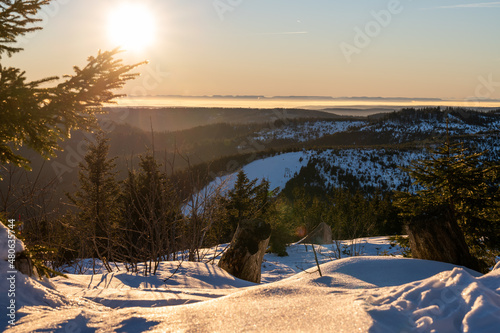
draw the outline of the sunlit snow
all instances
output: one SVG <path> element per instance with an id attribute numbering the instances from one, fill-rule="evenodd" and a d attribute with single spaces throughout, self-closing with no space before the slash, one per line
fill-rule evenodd
<path id="1" fill-rule="evenodd" d="M 295 244 L 288 247 L 288 258 L 266 253 L 262 267 L 264 282 L 258 285 L 234 278 L 214 265 L 224 246 L 205 250 L 205 262 L 198 263 L 178 261 L 161 263 L 158 274 L 150 277 L 126 272 L 123 265 L 118 265 L 119 270 L 111 273 L 87 274 L 68 274 L 68 279 L 60 277 L 51 279 L 51 283 L 36 281 L 17 272 L 16 298 L 19 304 L 17 325 L 8 328 L 6 332 L 139 332 L 143 331 L 158 332 L 355 332 L 497 332 L 500 322 L 500 268 L 484 275 L 464 268 L 437 262 L 402 258 L 396 255 L 400 249 L 390 244 L 386 237 L 373 237 L 341 242 L 338 246 L 346 250 L 353 245 L 361 256 L 336 259 L 336 245 L 316 245 L 323 276 L 321 277 L 315 264 L 311 245 Z M 6 290 L 6 260 L 0 262 L 1 275 L 0 290 Z M 2 329 L 6 324 L 4 316 L 0 321 Z"/>

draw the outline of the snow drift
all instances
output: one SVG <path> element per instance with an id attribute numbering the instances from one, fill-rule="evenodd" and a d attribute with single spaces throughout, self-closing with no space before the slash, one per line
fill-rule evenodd
<path id="1" fill-rule="evenodd" d="M 482 277 L 476 277 L 463 268 L 455 268 L 450 271 L 445 271 L 425 280 L 406 284 L 393 288 L 379 290 L 364 298 L 366 311 L 374 319 L 375 323 L 371 332 L 407 331 L 428 332 L 498 332 L 500 328 L 500 270 L 498 269 Z"/>
<path id="2" fill-rule="evenodd" d="M 460 267 L 438 262 L 393 257 L 368 256 L 326 261 L 321 266 L 322 278 L 311 260 L 308 269 L 297 274 L 289 275 L 296 267 L 289 266 L 288 277 L 275 282 L 256 285 L 236 279 L 211 264 L 183 262 L 179 269 L 177 263 L 168 262 L 160 264 L 160 275 L 147 277 L 122 271 L 95 275 L 69 275 L 69 279 L 58 278 L 53 281 L 63 298 L 58 304 L 40 301 L 28 303 L 18 312 L 22 317 L 16 326 L 8 328 L 7 332 L 41 331 L 48 332 L 86 331 L 157 332 L 234 332 L 238 331 L 271 332 L 321 332 L 325 331 L 346 332 L 430 332 L 497 332 L 500 322 L 500 268 L 485 275 Z M 33 282 L 32 287 L 21 292 L 28 297 L 32 294 L 54 295 L 54 291 Z M 274 269 L 263 269 L 268 281 L 273 280 L 271 276 L 278 267 L 278 257 L 266 255 L 265 265 Z M 304 245 L 294 245 L 289 249 L 290 257 L 283 259 L 282 265 L 294 262 L 293 255 L 307 260 L 302 251 Z M 376 238 L 374 243 L 380 243 L 382 238 Z"/>

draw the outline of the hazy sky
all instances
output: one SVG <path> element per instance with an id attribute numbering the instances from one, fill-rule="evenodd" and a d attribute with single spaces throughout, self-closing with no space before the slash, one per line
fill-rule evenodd
<path id="1" fill-rule="evenodd" d="M 125 92 L 134 94 L 229 95 L 300 95 L 465 98 L 500 98 L 500 2 L 431 0 L 221 0 L 139 0 L 151 12 L 154 31 L 152 44 L 142 50 L 122 54 L 127 62 L 149 59 L 151 64 L 141 69 L 142 77 L 127 86 Z M 98 49 L 110 49 L 115 46 L 108 36 L 110 16 L 124 3 L 133 1 L 77 0 L 59 0 L 42 12 L 44 29 L 21 41 L 25 51 L 9 59 L 2 59 L 2 63 L 24 68 L 31 79 L 70 73 L 73 65 L 84 65 L 87 57 L 95 54 Z"/>

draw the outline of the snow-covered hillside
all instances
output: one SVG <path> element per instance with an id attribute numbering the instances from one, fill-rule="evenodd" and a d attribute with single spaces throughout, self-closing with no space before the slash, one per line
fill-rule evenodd
<path id="1" fill-rule="evenodd" d="M 282 191 L 288 181 L 298 175 L 304 167 L 314 168 L 321 180 L 317 185 L 326 188 L 350 186 L 354 184 L 360 187 L 399 190 L 407 189 L 410 185 L 410 178 L 400 167 L 408 166 L 412 161 L 426 157 L 425 153 L 421 151 L 410 151 L 378 149 L 351 149 L 337 150 L 330 149 L 321 151 L 305 151 L 281 154 L 255 161 L 246 165 L 242 169 L 249 179 L 265 179 L 269 181 L 272 189 L 279 187 Z M 218 186 L 223 186 L 225 190 L 233 189 L 237 172 L 218 178 L 211 183 L 202 193 L 206 193 Z"/>
<path id="2" fill-rule="evenodd" d="M 290 153 L 284 153 L 254 161 L 242 167 L 249 179 L 264 178 L 270 181 L 272 189 L 278 187 L 282 190 L 288 181 L 301 173 L 309 173 L 302 180 L 312 180 L 319 186 L 327 190 L 335 187 L 358 188 L 368 190 L 412 190 L 410 176 L 400 168 L 409 166 L 411 162 L 428 157 L 429 141 L 418 143 L 424 140 L 432 140 L 439 136 L 442 141 L 447 132 L 450 137 L 459 136 L 459 141 L 474 152 L 487 152 L 485 158 L 491 160 L 500 160 L 500 141 L 498 137 L 500 130 L 500 112 L 484 113 L 457 109 L 444 113 L 436 109 L 424 110 L 414 110 L 410 109 L 386 115 L 382 118 L 363 121 L 355 120 L 323 120 L 286 123 L 279 127 L 263 130 L 254 134 L 253 140 L 259 141 L 263 144 L 278 140 L 288 140 L 299 143 L 311 141 L 313 146 L 348 145 L 353 146 L 360 142 L 364 145 L 383 145 L 386 149 L 378 148 L 374 149 L 360 148 L 308 150 Z M 236 177 L 236 173 L 217 178 L 202 194 L 222 184 L 227 189 L 233 188 Z M 411 149 L 400 149 L 394 144 L 412 142 Z M 333 134 L 331 143 L 326 137 Z"/>
<path id="3" fill-rule="evenodd" d="M 244 166 L 242 169 L 249 179 L 265 179 L 269 181 L 271 189 L 278 188 L 283 189 L 287 182 L 297 174 L 303 166 L 307 165 L 311 155 L 313 155 L 313 151 L 305 151 L 301 152 L 296 152 L 281 154 L 262 159 L 256 160 Z M 237 172 L 235 172 L 230 174 L 217 178 L 208 185 L 201 193 L 203 195 L 211 192 L 221 186 L 224 192 L 232 189 L 236 181 Z"/>
<path id="4" fill-rule="evenodd" d="M 385 190 L 404 190 L 411 187 L 411 180 L 408 174 L 401 168 L 409 166 L 411 162 L 424 158 L 427 154 L 423 151 L 411 151 L 376 149 L 346 149 L 344 150 L 326 150 L 313 154 L 309 162 L 312 167 L 318 172 L 321 181 L 318 185 L 327 189 L 339 187 L 350 187 L 354 186 L 362 188 L 377 188 Z"/>
<path id="5" fill-rule="evenodd" d="M 211 263 L 175 262 L 162 262 L 158 275 L 147 277 L 122 270 L 111 273 L 77 275 L 68 273 L 68 279 L 52 278 L 53 288 L 23 276 L 16 288 L 18 293 L 25 300 L 18 312 L 18 320 L 15 326 L 7 328 L 5 332 L 144 332 L 326 332 L 432 332 L 496 332 L 500 324 L 500 268 L 485 275 L 446 263 L 375 255 L 398 252 L 384 237 L 345 241 L 345 245 L 358 244 L 365 256 L 334 259 L 335 245 L 316 246 L 323 276 L 319 275 L 310 245 L 296 244 L 286 249 L 291 256 L 282 258 L 267 253 L 263 265 L 263 284 L 257 285 L 236 279 Z M 224 248 L 206 249 L 207 260 Z M 2 269 L 0 276 L 3 290 L 5 277 Z M 6 327 L 2 317 L 1 328 Z"/>
<path id="6" fill-rule="evenodd" d="M 343 133 L 357 133 L 361 136 L 368 135 L 373 138 L 383 138 L 385 142 L 398 143 L 417 140 L 448 134 L 452 136 L 457 135 L 466 135 L 493 132 L 498 132 L 500 128 L 500 115 L 496 113 L 484 113 L 467 110 L 456 110 L 452 112 L 422 111 L 409 110 L 388 114 L 381 118 L 362 121 L 358 120 L 323 120 L 286 123 L 278 127 L 259 131 L 253 136 L 254 140 L 265 143 L 275 140 L 288 140 L 296 142 L 304 142 L 316 140 L 328 135 Z"/>
<path id="7" fill-rule="evenodd" d="M 267 142 L 273 140 L 292 140 L 298 142 L 304 142 L 320 138 L 326 135 L 348 131 L 353 128 L 360 127 L 368 124 L 368 122 L 362 121 L 309 121 L 302 123 L 285 125 L 278 128 L 263 130 L 255 134 L 254 139 L 261 142 Z"/>
<path id="8" fill-rule="evenodd" d="M 460 118 L 450 113 L 447 118 L 448 120 L 431 117 L 414 119 L 405 121 L 399 120 L 392 120 L 382 121 L 372 125 L 364 126 L 359 130 L 363 131 L 386 132 L 394 133 L 394 137 L 397 138 L 411 134 L 424 133 L 431 133 L 435 135 L 444 134 L 448 131 L 450 135 L 476 134 L 478 133 L 490 131 L 498 131 L 500 128 L 500 119 L 497 118 L 492 121 L 489 119 L 483 118 L 484 122 L 472 123 L 467 122 L 467 114 L 463 113 L 464 117 Z"/>
<path id="9" fill-rule="evenodd" d="M 249 179 L 265 179 L 269 181 L 272 189 L 279 187 L 282 191 L 287 183 L 302 172 L 310 174 L 313 168 L 317 177 L 309 177 L 317 180 L 314 185 L 327 189 L 340 187 L 349 188 L 358 188 L 370 190 L 374 189 L 403 191 L 408 189 L 413 190 L 410 177 L 402 168 L 408 167 L 412 162 L 427 158 L 430 154 L 425 148 L 411 150 L 383 149 L 362 149 L 350 148 L 346 149 L 306 150 L 298 152 L 284 153 L 254 161 L 242 167 Z M 477 147 L 477 151 L 487 151 L 486 158 L 493 160 L 500 158 L 500 142 L 495 138 L 488 138 L 468 143 Z M 221 185 L 225 192 L 233 188 L 236 180 L 237 171 L 228 175 L 219 177 L 211 183 L 202 193 L 207 193 Z"/>

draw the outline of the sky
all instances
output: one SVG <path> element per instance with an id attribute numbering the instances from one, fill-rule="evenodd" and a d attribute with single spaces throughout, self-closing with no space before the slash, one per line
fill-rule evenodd
<path id="1" fill-rule="evenodd" d="M 149 59 L 149 64 L 140 68 L 141 77 L 127 85 L 122 92 L 133 95 L 216 95 L 319 96 L 350 97 L 355 96 L 466 99 L 500 98 L 500 2 L 463 0 L 455 1 L 441 0 L 193 0 L 137 0 L 148 17 L 129 32 L 143 33 L 141 26 L 150 25 L 151 32 L 139 39 L 151 42 L 147 45 L 124 52 L 122 56 L 127 64 Z M 87 56 L 95 55 L 98 49 L 109 50 L 119 45 L 116 38 L 110 37 L 110 22 L 114 14 L 119 13 L 124 4 L 135 1 L 99 0 L 57 0 L 40 13 L 43 29 L 22 39 L 19 43 L 25 50 L 9 59 L 2 59 L 2 64 L 23 68 L 30 79 L 71 73 L 74 65 L 84 66 Z M 133 19 L 126 28 L 134 27 Z"/>

